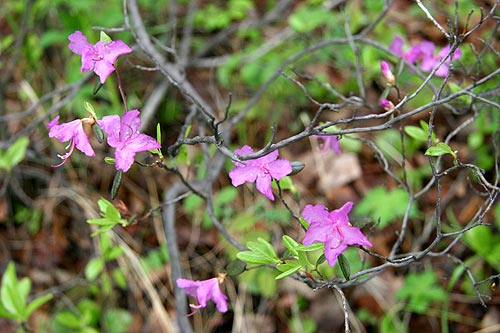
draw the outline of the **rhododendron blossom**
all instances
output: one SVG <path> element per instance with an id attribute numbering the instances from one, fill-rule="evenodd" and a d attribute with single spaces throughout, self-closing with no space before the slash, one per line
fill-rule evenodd
<path id="1" fill-rule="evenodd" d="M 395 37 L 392 42 L 390 46 L 390 50 L 395 54 L 401 57 L 410 63 L 415 63 L 417 59 L 421 56 L 421 50 L 419 46 L 420 45 L 414 45 L 405 51 L 403 51 L 404 41 L 399 37 Z"/>
<path id="2" fill-rule="evenodd" d="M 114 64 L 119 55 L 130 53 L 133 50 L 121 40 L 117 40 L 109 42 L 100 41 L 93 45 L 88 42 L 87 38 L 80 31 L 76 31 L 67 38 L 70 40 L 69 49 L 74 53 L 82 56 L 82 61 L 81 72 L 84 72 L 93 70 L 99 77 L 103 85 L 107 78 L 115 69 Z"/>
<path id="3" fill-rule="evenodd" d="M 196 281 L 186 279 L 178 278 L 176 281 L 178 287 L 183 289 L 189 295 L 197 298 L 199 305 L 190 304 L 190 307 L 196 309 L 206 307 L 207 301 L 212 300 L 216 305 L 217 310 L 222 313 L 227 312 L 228 308 L 227 303 L 227 298 L 220 289 L 219 283 L 220 283 L 218 278 L 214 278 L 206 280 Z"/>
<path id="4" fill-rule="evenodd" d="M 395 54 L 413 64 L 420 60 L 420 68 L 424 71 L 428 72 L 434 69 L 448 53 L 450 50 L 450 45 L 443 47 L 436 55 L 435 52 L 436 47 L 434 43 L 426 40 L 412 46 L 407 51 L 403 51 L 404 41 L 399 37 L 395 37 L 390 46 L 390 50 Z M 453 61 L 460 59 L 462 55 L 460 49 L 457 48 L 452 57 L 449 56 L 440 67 L 436 70 L 435 75 L 439 77 L 444 77 L 448 74 L 449 68 L 449 64 Z"/>
<path id="5" fill-rule="evenodd" d="M 342 153 L 340 148 L 340 144 L 336 136 L 334 135 L 315 135 L 316 138 L 322 140 L 322 144 L 320 144 L 320 148 L 322 152 L 326 152 L 330 150 L 339 155 Z"/>
<path id="6" fill-rule="evenodd" d="M 73 152 L 75 147 L 88 156 L 94 156 L 95 154 L 93 149 L 90 144 L 83 127 L 83 121 L 91 124 L 95 121 L 89 118 L 81 119 L 77 119 L 67 123 L 59 124 L 59 116 L 58 116 L 48 123 L 49 133 L 49 137 L 54 137 L 61 142 L 70 142 L 67 148 L 69 151 L 63 155 L 57 155 L 64 161 L 54 167 L 58 167 L 62 165 L 66 162 Z"/>
<path id="7" fill-rule="evenodd" d="M 275 200 L 271 187 L 272 178 L 279 180 L 292 172 L 292 167 L 290 162 L 285 159 L 278 159 L 278 151 L 274 151 L 267 155 L 253 160 L 248 160 L 243 164 L 238 162 L 234 162 L 236 167 L 229 172 L 233 187 L 234 186 L 239 186 L 246 182 L 256 182 L 257 190 L 271 200 Z M 235 150 L 235 153 L 242 156 L 254 153 L 253 149 L 247 145 L 246 145 L 239 149 Z"/>
<path id="8" fill-rule="evenodd" d="M 420 66 L 423 71 L 429 71 L 433 70 L 450 51 L 450 46 L 448 45 L 444 47 L 435 55 L 435 47 L 434 43 L 428 41 L 424 41 L 420 44 L 420 48 L 422 53 L 422 61 Z M 435 75 L 441 77 L 447 77 L 449 69 L 449 64 L 453 61 L 457 60 L 461 58 L 461 53 L 460 49 L 456 49 L 454 53 L 452 58 L 449 56 L 440 67 L 436 70 Z"/>
<path id="9" fill-rule="evenodd" d="M 117 115 L 106 116 L 97 122 L 103 131 L 108 134 L 107 142 L 111 147 L 116 148 L 115 157 L 116 169 L 124 172 L 128 171 L 134 161 L 135 153 L 161 148 L 161 145 L 152 137 L 138 132 L 141 123 L 138 110 L 131 110 L 124 113 L 122 119 Z"/>
<path id="10" fill-rule="evenodd" d="M 348 202 L 338 209 L 328 213 L 327 208 L 323 205 L 306 205 L 302 213 L 303 217 L 310 225 L 302 242 L 306 247 L 317 242 L 324 242 L 324 254 L 330 266 L 334 266 L 339 255 L 346 250 L 349 245 L 358 245 L 371 247 L 372 245 L 362 233 L 360 229 L 351 225 L 348 219 L 348 214 L 353 206 L 353 202 Z"/>

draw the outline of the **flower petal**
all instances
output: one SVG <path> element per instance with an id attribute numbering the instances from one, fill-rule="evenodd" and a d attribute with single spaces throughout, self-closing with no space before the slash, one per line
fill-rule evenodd
<path id="1" fill-rule="evenodd" d="M 343 237 L 343 243 L 346 245 L 360 245 L 370 247 L 372 246 L 371 242 L 365 237 L 359 228 L 350 226 L 346 226 L 348 227 L 343 227 L 341 230 Z"/>
<path id="2" fill-rule="evenodd" d="M 122 117 L 121 124 L 122 122 L 121 129 L 120 138 L 123 140 L 129 137 L 133 134 L 137 132 L 141 124 L 141 121 L 139 116 L 140 112 L 136 109 L 132 110 L 130 110 L 124 113 Z"/>
<path id="3" fill-rule="evenodd" d="M 118 170 L 122 170 L 123 172 L 127 172 L 130 168 L 134 161 L 135 156 L 136 152 L 125 147 L 126 148 L 119 149 L 118 147 L 115 151 L 115 157 L 116 169 Z"/>
<path id="4" fill-rule="evenodd" d="M 108 135 L 107 142 L 111 147 L 116 148 L 120 145 L 119 136 L 121 124 L 119 115 L 112 115 L 110 116 L 104 116 L 101 120 L 97 120 L 98 124 L 104 132 Z"/>
<path id="5" fill-rule="evenodd" d="M 109 63 L 114 64 L 117 58 L 121 55 L 126 54 L 132 52 L 132 49 L 122 41 L 121 40 L 117 40 L 109 43 L 106 43 L 105 48 L 103 52 L 104 60 L 108 61 Z"/>
<path id="6" fill-rule="evenodd" d="M 317 222 L 311 224 L 306 232 L 305 236 L 302 242 L 305 246 L 311 245 L 317 242 L 324 242 L 327 240 L 327 236 L 332 233 L 333 228 L 332 228 L 331 224 L 323 222 Z"/>
<path id="7" fill-rule="evenodd" d="M 270 162 L 268 166 L 268 167 L 270 175 L 275 179 L 278 180 L 290 174 L 292 171 L 291 163 L 288 160 L 284 159 L 280 159 Z"/>
<path id="8" fill-rule="evenodd" d="M 229 173 L 229 177 L 231 178 L 232 184 L 234 187 L 241 185 L 246 182 L 254 182 L 257 178 L 257 176 L 260 170 L 258 167 L 248 166 L 244 166 L 246 167 L 236 167 L 232 169 Z"/>
<path id="9" fill-rule="evenodd" d="M 74 33 L 68 36 L 69 41 L 70 39 L 70 45 L 69 43 L 68 47 L 73 53 L 81 55 L 86 49 L 94 47 L 88 42 L 87 37 L 84 36 L 81 31 L 75 31 Z"/>
<path id="10" fill-rule="evenodd" d="M 310 224 L 315 223 L 320 223 L 329 219 L 329 214 L 327 208 L 323 205 L 319 204 L 317 205 L 313 205 L 310 204 L 306 205 L 302 213 L 302 217 Z"/>
<path id="11" fill-rule="evenodd" d="M 115 69 L 115 67 L 110 63 L 104 60 L 99 60 L 101 61 L 96 61 L 94 64 L 94 72 L 99 76 L 100 80 L 101 83 L 104 84 L 107 78 Z M 82 64 L 82 69 L 83 67 L 83 62 Z"/>
<path id="12" fill-rule="evenodd" d="M 262 172 L 260 172 L 257 176 L 256 182 L 256 186 L 257 190 L 267 197 L 269 199 L 273 201 L 274 201 L 274 196 L 272 192 L 271 185 L 271 183 L 272 179 L 270 175 Z"/>
<path id="13" fill-rule="evenodd" d="M 347 249 L 347 245 L 341 244 L 336 246 L 332 246 L 335 245 L 328 242 L 325 242 L 325 248 L 324 253 L 329 265 L 329 266 L 333 267 L 335 264 L 338 256 Z"/>

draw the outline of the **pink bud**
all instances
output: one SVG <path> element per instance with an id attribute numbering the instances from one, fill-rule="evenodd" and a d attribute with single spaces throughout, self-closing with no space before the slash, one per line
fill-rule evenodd
<path id="1" fill-rule="evenodd" d="M 380 102 L 381 106 L 387 111 L 392 110 L 394 108 L 394 104 L 390 101 L 386 99 L 381 99 Z"/>
<path id="2" fill-rule="evenodd" d="M 393 85 L 395 81 L 395 78 L 391 70 L 389 65 L 386 61 L 382 61 L 381 64 L 380 63 L 382 73 L 387 80 L 389 84 Z"/>

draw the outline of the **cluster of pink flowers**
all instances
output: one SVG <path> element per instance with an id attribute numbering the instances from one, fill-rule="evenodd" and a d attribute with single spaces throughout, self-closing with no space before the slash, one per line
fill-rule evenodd
<path id="1" fill-rule="evenodd" d="M 93 117 L 74 120 L 70 122 L 59 124 L 59 115 L 48 123 L 49 137 L 53 137 L 62 142 L 69 142 L 69 151 L 63 155 L 58 155 L 63 161 L 55 167 L 63 165 L 72 154 L 75 148 L 79 150 L 88 156 L 94 156 L 95 154 L 83 126 L 84 123 L 94 126 L 98 125 L 108 136 L 107 141 L 109 145 L 115 149 L 115 157 L 116 169 L 127 173 L 133 163 L 136 153 L 161 148 L 160 144 L 152 137 L 138 132 L 141 123 L 138 110 L 131 110 L 124 113 L 122 119 L 117 115 L 103 117 L 102 120 L 97 120 Z M 67 38 L 70 40 L 69 49 L 73 52 L 82 56 L 81 72 L 93 70 L 99 77 L 101 83 L 105 83 L 106 79 L 115 69 L 114 64 L 118 56 L 133 51 L 123 41 L 119 40 L 108 42 L 99 41 L 94 45 L 90 44 L 80 31 L 76 31 Z"/>
<path id="2" fill-rule="evenodd" d="M 130 110 L 125 112 L 121 118 L 117 115 L 106 116 L 97 120 L 95 114 L 88 118 L 78 119 L 65 123 L 59 124 L 59 115 L 48 123 L 49 136 L 63 142 L 69 142 L 67 154 L 57 155 L 63 160 L 58 166 L 65 164 L 76 148 L 88 156 L 96 156 L 87 136 L 84 125 L 97 126 L 107 134 L 107 144 L 115 149 L 115 165 L 117 170 L 127 172 L 133 163 L 136 153 L 161 148 L 160 144 L 153 138 L 138 131 L 141 123 L 138 110 Z M 329 212 L 324 205 L 306 205 L 302 213 L 305 220 L 310 224 L 303 240 L 304 246 L 319 242 L 324 243 L 324 252 L 329 265 L 333 266 L 339 255 L 351 245 L 372 246 L 359 229 L 350 224 L 347 216 L 352 207 L 352 202 L 348 202 L 342 208 Z M 229 173 L 232 185 L 236 187 L 248 182 L 255 182 L 257 190 L 269 199 L 274 200 L 271 183 L 273 179 L 279 180 L 292 173 L 292 164 L 286 159 L 278 159 L 279 151 L 273 151 L 265 156 L 240 162 L 234 162 L 235 166 Z M 115 69 L 114 64 L 119 56 L 133 51 L 122 41 L 101 41 L 92 46 L 79 30 L 69 36 L 69 48 L 73 52 L 82 56 L 81 72 L 93 70 L 98 76 L 103 85 L 109 76 Z M 226 275 L 222 274 L 218 277 L 200 281 L 179 278 L 176 282 L 178 287 L 184 289 L 185 293 L 197 298 L 198 305 L 189 304 L 195 310 L 206 307 L 209 300 L 213 301 L 219 313 L 228 311 L 227 298 L 222 292 L 220 286 Z M 323 152 L 331 150 L 337 154 L 341 154 L 340 146 L 337 137 L 328 135 L 315 136 L 322 141 L 320 148 Z M 234 151 L 237 155 L 243 156 L 255 153 L 251 146 L 246 145 Z"/>
<path id="3" fill-rule="evenodd" d="M 321 205 L 306 205 L 301 216 L 310 224 L 302 244 L 307 246 L 317 242 L 323 242 L 324 246 L 325 256 L 330 266 L 334 266 L 338 256 L 347 249 L 349 245 L 373 246 L 362 233 L 360 229 L 351 225 L 348 219 L 348 214 L 353 206 L 353 202 L 347 202 L 344 206 L 337 210 L 329 212 L 325 206 Z M 278 180 L 291 173 L 292 169 L 289 161 L 285 159 L 278 159 L 278 152 L 274 151 L 266 156 L 247 161 L 245 165 L 235 161 L 236 167 L 229 172 L 233 186 L 238 186 L 246 182 L 257 182 L 257 190 L 271 200 L 274 200 L 271 187 L 272 178 Z M 324 141 L 322 149 L 331 149 L 340 155 L 340 149 L 338 141 L 335 136 L 317 136 Z M 235 150 L 235 153 L 242 155 L 250 154 L 254 152 L 249 146 L 245 145 L 240 149 Z"/>
<path id="4" fill-rule="evenodd" d="M 444 47 L 436 54 L 436 47 L 434 43 L 426 40 L 420 42 L 420 43 L 412 45 L 406 50 L 404 50 L 404 41 L 399 37 L 395 37 L 390 46 L 390 50 L 396 55 L 413 64 L 420 62 L 420 66 L 421 70 L 428 72 L 437 67 L 444 57 L 447 57 L 443 64 L 436 70 L 435 75 L 439 77 L 444 77 L 448 75 L 450 62 L 460 59 L 462 55 L 460 49 L 456 49 L 452 56 L 447 55 L 450 51 L 450 46 L 448 45 Z"/>
<path id="5" fill-rule="evenodd" d="M 139 133 L 138 129 L 141 123 L 138 109 L 125 112 L 121 120 L 119 116 L 115 115 L 111 116 L 106 116 L 101 120 L 95 120 L 92 118 L 76 119 L 68 123 L 58 124 L 59 116 L 55 118 L 48 124 L 49 130 L 49 137 L 53 137 L 62 142 L 70 142 L 68 147 L 69 151 L 63 155 L 58 155 L 63 161 L 55 167 L 63 165 L 68 159 L 76 148 L 84 153 L 88 156 L 94 156 L 95 154 L 90 144 L 86 133 L 83 127 L 83 123 L 88 123 L 94 126 L 96 122 L 108 136 L 107 139 L 108 144 L 115 149 L 115 157 L 116 169 L 125 172 L 129 170 L 134 161 L 135 154 L 139 152 L 158 149 L 162 146 L 153 138 L 147 135 Z"/>

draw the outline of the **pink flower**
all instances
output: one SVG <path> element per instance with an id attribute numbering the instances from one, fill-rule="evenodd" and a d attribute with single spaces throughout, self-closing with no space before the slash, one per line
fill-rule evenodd
<path id="1" fill-rule="evenodd" d="M 353 204 L 352 202 L 348 202 L 339 209 L 329 212 L 325 206 L 321 205 L 306 205 L 302 213 L 303 217 L 310 225 L 302 242 L 306 247 L 316 242 L 324 242 L 324 251 L 326 259 L 332 268 L 335 264 L 338 256 L 347 249 L 348 245 L 359 245 L 371 247 L 372 245 L 362 233 L 359 228 L 353 226 L 349 223 L 348 216 Z"/>
<path id="2" fill-rule="evenodd" d="M 399 56 L 411 63 L 414 63 L 421 60 L 420 68 L 424 71 L 431 71 L 437 66 L 443 57 L 445 57 L 450 50 L 450 46 L 446 46 L 441 49 L 439 53 L 435 56 L 435 44 L 426 40 L 412 46 L 405 52 L 403 52 L 403 40 L 396 36 L 390 46 L 390 50 Z M 443 64 L 439 67 L 435 73 L 435 76 L 444 77 L 448 74 L 449 64 L 453 61 L 460 59 L 462 55 L 460 49 L 457 49 L 454 53 L 452 58 L 448 57 Z"/>
<path id="3" fill-rule="evenodd" d="M 83 128 L 83 121 L 91 123 L 93 120 L 87 118 L 83 119 L 77 119 L 67 123 L 58 124 L 59 116 L 58 116 L 48 123 L 49 133 L 49 137 L 54 137 L 61 142 L 70 142 L 68 146 L 69 150 L 66 154 L 57 156 L 64 160 L 54 167 L 58 167 L 64 164 L 71 155 L 75 147 L 88 156 L 94 156 L 95 154 L 90 144 L 87 136 Z"/>
<path id="4" fill-rule="evenodd" d="M 395 77 L 393 74 L 389 65 L 386 61 L 381 61 L 381 69 L 382 73 L 387 80 L 390 85 L 393 85 L 395 81 Z"/>
<path id="5" fill-rule="evenodd" d="M 74 53 L 82 56 L 82 61 L 81 72 L 84 72 L 93 70 L 100 78 L 100 82 L 104 84 L 107 78 L 115 69 L 114 64 L 119 55 L 130 53 L 132 51 L 130 47 L 126 45 L 123 41 L 119 40 L 108 42 L 98 42 L 94 45 L 90 44 L 85 36 L 80 31 L 76 31 L 67 38 L 70 40 L 69 49 Z"/>
<path id="6" fill-rule="evenodd" d="M 395 54 L 401 57 L 410 63 L 414 64 L 417 60 L 422 54 L 422 52 L 419 45 L 414 45 L 404 52 L 403 51 L 404 41 L 399 37 L 395 37 L 392 42 L 390 46 L 390 50 Z"/>
<path id="7" fill-rule="evenodd" d="M 122 119 L 117 115 L 106 116 L 99 120 L 97 122 L 103 131 L 107 133 L 107 142 L 111 147 L 116 148 L 115 155 L 116 169 L 124 172 L 128 171 L 134 161 L 135 154 L 138 152 L 152 150 L 162 147 L 154 138 L 138 132 L 141 123 L 138 110 L 131 110 L 124 113 Z"/>
<path id="8" fill-rule="evenodd" d="M 229 172 L 229 176 L 231 179 L 233 186 L 239 186 L 246 182 L 256 182 L 257 190 L 271 200 L 275 200 L 271 188 L 271 184 L 272 178 L 279 180 L 292 172 L 291 163 L 285 159 L 278 159 L 278 151 L 273 151 L 273 152 L 263 157 L 252 160 L 245 161 L 245 164 L 235 162 L 236 167 Z M 253 149 L 247 145 L 246 145 L 239 149 L 235 150 L 235 154 L 244 155 L 254 153 Z"/>
<path id="9" fill-rule="evenodd" d="M 316 138 L 319 139 L 323 140 L 323 142 L 320 146 L 321 151 L 324 152 L 331 150 L 335 153 L 339 155 L 341 154 L 341 151 L 339 142 L 336 136 L 332 135 L 315 135 Z"/>
<path id="10" fill-rule="evenodd" d="M 198 309 L 207 306 L 207 301 L 212 300 L 216 305 L 218 311 L 223 313 L 227 312 L 228 308 L 227 303 L 227 298 L 221 291 L 219 285 L 219 279 L 217 278 L 207 279 L 209 280 L 195 281 L 186 279 L 178 278 L 176 282 L 178 287 L 183 289 L 189 295 L 197 298 L 199 305 L 190 304 L 190 308 Z"/>
<path id="11" fill-rule="evenodd" d="M 448 53 L 451 50 L 449 45 L 442 48 L 436 56 L 435 53 L 435 44 L 431 42 L 427 41 L 422 41 L 420 45 L 421 50 L 423 58 L 420 66 L 422 70 L 428 72 L 433 70 Z M 449 64 L 453 61 L 460 59 L 462 54 L 459 48 L 454 53 L 452 58 L 448 57 L 435 73 L 436 76 L 441 77 L 447 77 L 449 69 Z"/>

